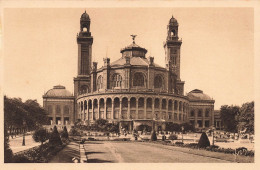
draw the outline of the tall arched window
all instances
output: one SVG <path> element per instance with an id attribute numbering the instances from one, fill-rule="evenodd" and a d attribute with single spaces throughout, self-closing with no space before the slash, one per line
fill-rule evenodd
<path id="1" fill-rule="evenodd" d="M 103 87 L 103 77 L 100 75 L 97 80 L 97 90 L 104 88 Z"/>
<path id="2" fill-rule="evenodd" d="M 64 108 L 64 114 L 69 114 L 69 106 L 65 105 Z"/>
<path id="3" fill-rule="evenodd" d="M 112 78 L 112 87 L 121 87 L 122 83 L 122 76 L 119 74 L 114 74 Z"/>
<path id="4" fill-rule="evenodd" d="M 145 79 L 143 73 L 139 72 L 134 74 L 133 82 L 133 86 L 145 86 Z"/>
<path id="5" fill-rule="evenodd" d="M 157 88 L 162 88 L 163 86 L 163 80 L 162 76 L 158 75 L 156 75 L 154 79 L 154 87 Z"/>
<path id="6" fill-rule="evenodd" d="M 82 85 L 80 88 L 80 94 L 88 93 L 89 91 L 89 89 L 87 85 Z"/>
<path id="7" fill-rule="evenodd" d="M 52 106 L 50 104 L 48 107 L 48 113 L 51 114 L 52 114 Z"/>
<path id="8" fill-rule="evenodd" d="M 61 110 L 60 105 L 57 105 L 56 108 L 56 114 L 60 114 L 61 112 Z"/>

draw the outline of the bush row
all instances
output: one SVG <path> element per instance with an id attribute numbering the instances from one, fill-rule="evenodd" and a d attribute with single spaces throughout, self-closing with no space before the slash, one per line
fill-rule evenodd
<path id="1" fill-rule="evenodd" d="M 20 154 L 14 156 L 13 158 L 13 162 L 18 163 L 46 163 L 55 155 L 66 146 L 66 143 L 63 144 L 59 146 L 55 146 L 48 144 L 50 143 L 46 143 L 36 148 L 33 148 L 26 151 Z"/>
<path id="2" fill-rule="evenodd" d="M 247 150 L 247 148 L 243 147 L 238 148 L 234 149 L 228 148 L 220 148 L 219 146 L 215 145 L 208 146 L 204 148 L 200 148 L 197 143 L 193 143 L 185 144 L 181 142 L 177 142 L 173 144 L 171 143 L 165 142 L 161 142 L 165 145 L 170 145 L 174 146 L 185 147 L 195 149 L 203 149 L 208 151 L 217 152 L 225 153 L 230 154 L 235 154 L 240 155 L 249 156 L 253 157 L 255 153 L 251 150 Z"/>

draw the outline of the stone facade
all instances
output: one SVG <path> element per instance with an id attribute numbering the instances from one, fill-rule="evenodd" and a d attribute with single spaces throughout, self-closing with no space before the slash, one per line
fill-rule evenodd
<path id="1" fill-rule="evenodd" d="M 122 57 L 112 63 L 109 58 L 103 58 L 103 65 L 99 69 L 96 62 L 92 62 L 92 45 L 95 39 L 91 36 L 90 27 L 90 17 L 86 12 L 82 14 L 80 21 L 80 31 L 77 36 L 78 50 L 78 73 L 74 80 L 74 95 L 75 103 L 74 112 L 73 121 L 79 121 L 83 124 L 91 124 L 100 119 L 104 119 L 114 123 L 119 123 L 120 127 L 130 131 L 134 129 L 139 125 L 146 125 L 151 126 L 157 130 L 164 130 L 166 122 L 181 123 L 189 122 L 199 129 L 211 127 L 214 123 L 214 100 L 201 91 L 196 89 L 188 93 L 188 95 L 184 95 L 184 86 L 185 82 L 181 80 L 180 74 L 181 52 L 180 50 L 182 42 L 178 36 L 178 22 L 174 17 L 170 18 L 167 29 L 167 36 L 164 44 L 165 54 L 165 67 L 160 66 L 154 62 L 154 57 L 150 56 L 146 56 L 147 50 L 137 45 L 135 41 L 136 35 L 131 35 L 134 42 L 121 50 Z M 44 101 L 46 106 L 48 101 Z"/>
<path id="2" fill-rule="evenodd" d="M 58 85 L 46 92 L 43 96 L 43 106 L 47 112 L 48 113 L 49 121 L 49 125 L 60 125 L 60 126 L 73 124 L 75 120 L 74 113 L 74 96 L 70 92 L 66 90 L 64 86 Z"/>

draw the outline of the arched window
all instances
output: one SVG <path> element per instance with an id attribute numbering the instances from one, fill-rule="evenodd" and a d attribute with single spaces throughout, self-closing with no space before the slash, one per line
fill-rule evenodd
<path id="1" fill-rule="evenodd" d="M 85 26 L 83 29 L 83 32 L 87 32 L 87 28 Z"/>
<path id="2" fill-rule="evenodd" d="M 198 112 L 198 117 L 202 117 L 202 110 L 200 108 Z"/>
<path id="3" fill-rule="evenodd" d="M 97 90 L 104 88 L 103 87 L 103 77 L 100 75 L 97 80 Z"/>
<path id="4" fill-rule="evenodd" d="M 209 111 L 210 113 L 209 109 L 206 109 L 205 117 L 209 117 Z"/>
<path id="5" fill-rule="evenodd" d="M 112 78 L 112 87 L 121 87 L 122 83 L 122 76 L 118 74 L 114 74 Z"/>
<path id="6" fill-rule="evenodd" d="M 133 86 L 145 86 L 145 79 L 143 73 L 139 72 L 134 74 L 133 82 Z"/>
<path id="7" fill-rule="evenodd" d="M 82 85 L 80 88 L 80 94 L 88 93 L 89 91 L 89 89 L 87 85 Z"/>
<path id="8" fill-rule="evenodd" d="M 176 36 L 176 31 L 173 29 L 171 32 L 171 36 Z"/>
<path id="9" fill-rule="evenodd" d="M 48 113 L 51 114 L 52 114 L 52 106 L 50 104 L 48 107 Z"/>
<path id="10" fill-rule="evenodd" d="M 162 88 L 163 84 L 163 80 L 161 76 L 160 75 L 156 75 L 154 79 L 154 87 L 157 88 Z"/>
<path id="11" fill-rule="evenodd" d="M 190 115 L 190 117 L 194 117 L 195 115 L 194 110 L 191 110 Z"/>
<path id="12" fill-rule="evenodd" d="M 65 105 L 64 108 L 64 114 L 69 114 L 69 106 Z"/>
<path id="13" fill-rule="evenodd" d="M 56 114 L 60 114 L 61 112 L 61 110 L 60 105 L 57 105 L 56 108 Z"/>

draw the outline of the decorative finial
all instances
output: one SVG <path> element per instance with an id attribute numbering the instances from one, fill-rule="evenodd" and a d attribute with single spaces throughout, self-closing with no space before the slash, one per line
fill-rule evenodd
<path id="1" fill-rule="evenodd" d="M 135 43 L 135 37 L 138 35 L 129 35 L 132 36 L 133 42 L 134 45 Z"/>

